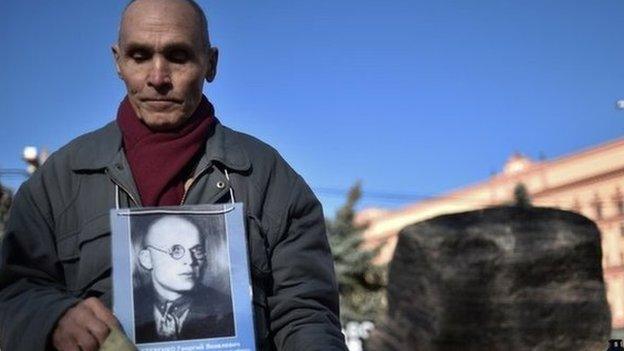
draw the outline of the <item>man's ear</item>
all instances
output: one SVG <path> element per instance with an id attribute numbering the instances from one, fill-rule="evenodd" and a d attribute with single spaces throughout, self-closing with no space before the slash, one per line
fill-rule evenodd
<path id="1" fill-rule="evenodd" d="M 213 81 L 216 75 L 216 71 L 217 67 L 219 53 L 217 47 L 210 47 L 208 50 L 208 68 L 205 79 L 209 83 Z"/>
<path id="2" fill-rule="evenodd" d="M 140 265 L 145 269 L 150 270 L 154 267 L 153 266 L 150 252 L 146 249 L 144 249 L 139 252 L 139 261 Z"/>
<path id="3" fill-rule="evenodd" d="M 120 62 L 121 56 L 120 50 L 118 44 L 114 44 L 111 48 L 116 67 L 116 70 L 119 77 L 122 78 L 120 66 Z"/>

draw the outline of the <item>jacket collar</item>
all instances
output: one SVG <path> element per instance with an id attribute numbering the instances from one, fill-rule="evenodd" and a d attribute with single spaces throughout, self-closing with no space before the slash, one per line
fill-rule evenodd
<path id="1" fill-rule="evenodd" d="M 223 125 L 215 118 L 214 128 L 212 133 L 208 137 L 206 143 L 205 153 L 203 158 L 209 162 L 218 162 L 231 170 L 242 171 L 248 170 L 251 166 L 251 164 L 248 156 L 235 136 L 233 131 Z"/>
<path id="2" fill-rule="evenodd" d="M 114 121 L 102 128 L 78 138 L 75 142 L 77 149 L 75 156 L 71 162 L 71 168 L 75 171 L 90 171 L 104 169 L 113 165 L 116 159 L 117 154 L 122 151 L 122 135 L 117 123 Z M 238 142 L 236 142 L 235 137 L 230 129 L 225 127 L 215 118 L 214 127 L 207 139 L 206 144 L 205 153 L 202 158 L 206 163 L 217 162 L 230 169 L 238 171 L 247 171 L 251 166 L 249 158 Z"/>

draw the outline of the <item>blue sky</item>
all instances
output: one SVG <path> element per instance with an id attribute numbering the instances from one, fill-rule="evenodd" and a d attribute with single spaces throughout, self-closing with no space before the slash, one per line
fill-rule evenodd
<path id="1" fill-rule="evenodd" d="M 620 0 L 588 1 L 488 1 L 353 0 L 331 1 L 220 0 L 199 2 L 208 14 L 213 44 L 221 48 L 218 79 L 204 89 L 224 124 L 259 137 L 277 148 L 317 191 L 330 216 L 344 198 L 330 189 L 345 189 L 360 178 L 366 193 L 361 205 L 392 207 L 488 178 L 492 171 L 499 171 L 510 154 L 517 150 L 537 159 L 540 154 L 552 158 L 623 136 L 624 111 L 614 109 L 616 99 L 624 98 L 624 28 L 622 18 L 624 3 Z M 24 145 L 45 146 L 53 151 L 80 134 L 99 127 L 113 119 L 125 89 L 115 73 L 109 47 L 116 39 L 117 24 L 124 1 L 84 1 L 4 0 L 0 2 L 0 168 L 23 168 L 20 153 Z M 22 178 L 3 176 L 0 180 L 15 189 Z M 402 199 L 387 199 L 372 195 L 379 193 L 410 195 Z"/>

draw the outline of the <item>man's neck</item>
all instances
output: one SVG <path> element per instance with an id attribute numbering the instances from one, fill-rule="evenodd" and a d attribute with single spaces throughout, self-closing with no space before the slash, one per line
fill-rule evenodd
<path id="1" fill-rule="evenodd" d="M 154 289 L 159 297 L 165 300 L 170 301 L 174 301 L 180 298 L 182 295 L 181 293 L 169 290 L 168 290 L 163 287 L 157 282 L 154 281 Z"/>

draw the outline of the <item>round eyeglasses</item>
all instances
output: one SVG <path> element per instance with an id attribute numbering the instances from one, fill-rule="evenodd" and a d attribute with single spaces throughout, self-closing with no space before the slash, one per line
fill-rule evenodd
<path id="1" fill-rule="evenodd" d="M 186 250 L 183 246 L 179 244 L 174 244 L 171 248 L 167 250 L 151 245 L 148 245 L 145 247 L 150 248 L 169 255 L 171 257 L 176 260 L 180 260 L 186 254 Z M 190 249 L 189 250 L 192 258 L 196 260 L 204 260 L 206 255 L 203 246 L 197 245 Z"/>

